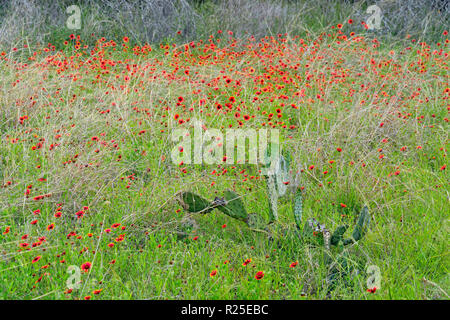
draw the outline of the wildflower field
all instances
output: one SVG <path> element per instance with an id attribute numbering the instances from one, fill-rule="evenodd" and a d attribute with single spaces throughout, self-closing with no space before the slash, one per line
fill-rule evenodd
<path id="1" fill-rule="evenodd" d="M 280 34 L 259 38 L 236 38 L 232 32 L 221 30 L 206 39 L 192 42 L 137 45 L 126 37 L 118 41 L 102 38 L 86 41 L 75 34 L 57 43 L 34 45 L 23 43 L 0 53 L 0 299 L 445 299 L 449 298 L 448 222 L 450 213 L 448 162 L 450 104 L 448 32 L 443 33 L 440 40 L 427 43 L 410 38 L 394 44 L 385 43 L 366 32 L 348 32 L 351 20 L 313 35 L 295 36 Z M 285 195 L 277 200 L 278 219 L 272 222 L 266 175 L 261 174 L 261 166 L 247 161 L 229 164 L 225 152 L 221 164 L 198 164 L 172 161 L 174 150 L 183 153 L 171 136 L 175 129 L 192 130 L 194 120 L 202 123 L 202 129 L 279 129 L 281 148 L 290 158 Z M 329 248 L 301 236 L 304 223 L 313 217 L 331 231 L 344 224 L 349 227 L 343 238 L 349 237 L 365 206 L 371 221 L 363 238 L 346 246 L 339 245 Z M 220 199 L 227 190 L 237 196 L 256 222 L 252 225 L 215 209 L 196 213 L 180 201 L 180 191 L 209 200 Z M 302 222 L 297 224 L 292 204 L 301 195 Z M 216 148 L 225 142 L 215 139 Z"/>

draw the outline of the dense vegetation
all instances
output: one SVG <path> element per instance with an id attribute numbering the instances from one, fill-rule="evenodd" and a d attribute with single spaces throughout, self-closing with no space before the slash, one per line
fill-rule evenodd
<path id="1" fill-rule="evenodd" d="M 449 134 L 448 31 L 436 23 L 439 34 L 426 41 L 413 35 L 398 37 L 384 35 L 382 39 L 350 15 L 330 27 L 316 25 L 310 30 L 255 36 L 239 34 L 225 27 L 186 42 L 182 28 L 158 43 L 139 43 L 139 37 L 98 35 L 83 27 L 80 33 L 60 28 L 56 42 L 38 44 L 25 37 L 0 49 L 0 297 L 4 299 L 421 299 L 447 299 L 449 287 L 448 266 L 448 239 L 449 197 L 448 158 Z M 278 129 L 283 153 L 289 161 L 285 195 L 277 200 L 277 219 L 273 218 L 268 177 L 260 173 L 261 166 L 245 163 L 212 165 L 176 163 L 170 157 L 177 144 L 170 139 L 174 129 L 192 130 L 194 120 L 201 121 L 205 129 Z M 202 197 L 200 211 L 186 204 L 190 198 L 180 199 L 180 192 Z M 324 227 L 334 233 L 330 246 L 324 245 Z M 222 201 L 236 197 L 240 200 L 228 211 Z M 370 284 L 374 268 L 379 271 L 376 291 Z M 213 11 L 213 1 L 190 5 Z M 368 221 L 363 238 L 357 227 Z M 254 220 L 252 225 L 242 211 L 243 207 Z M 304 235 L 311 228 L 310 240 Z"/>

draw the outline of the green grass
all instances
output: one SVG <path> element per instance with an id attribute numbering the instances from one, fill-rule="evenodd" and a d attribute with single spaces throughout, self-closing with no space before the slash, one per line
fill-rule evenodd
<path id="1" fill-rule="evenodd" d="M 0 159 L 0 270 L 2 299 L 137 299 L 448 299 L 448 231 L 449 193 L 447 159 L 448 137 L 448 67 L 443 56 L 429 54 L 434 50 L 449 49 L 443 38 L 441 47 L 430 43 L 430 51 L 412 42 L 410 51 L 384 43 L 381 48 L 373 48 L 371 40 L 347 41 L 333 36 L 322 39 L 304 39 L 308 44 L 302 55 L 298 39 L 268 39 L 264 50 L 256 44 L 247 49 L 239 39 L 236 46 L 224 39 L 213 49 L 201 43 L 184 54 L 184 46 L 176 47 L 180 54 L 154 46 L 151 53 L 138 55 L 108 47 L 102 55 L 65 48 L 63 54 L 41 52 L 25 67 L 11 62 L 23 59 L 28 50 L 7 53 L 0 61 L 0 126 L 1 130 Z M 170 161 L 170 152 L 175 146 L 170 140 L 170 131 L 188 124 L 177 124 L 174 115 L 179 114 L 181 119 L 201 119 L 208 128 L 239 127 L 234 115 L 239 105 L 241 118 L 246 114 L 255 116 L 242 124 L 242 128 L 261 128 L 268 123 L 267 114 L 274 113 L 273 125 L 280 130 L 284 147 L 293 156 L 291 185 L 304 186 L 303 221 L 314 217 L 333 231 L 340 224 L 351 225 L 345 236 L 350 235 L 360 209 L 367 204 L 373 221 L 368 233 L 361 241 L 344 249 L 345 262 L 353 268 L 330 292 L 326 279 L 330 268 L 324 247 L 304 242 L 299 236 L 291 208 L 293 193 L 279 199 L 279 220 L 262 232 L 251 230 L 247 225 L 216 210 L 205 215 L 185 213 L 174 197 L 180 191 L 192 191 L 211 201 L 229 188 L 242 195 L 247 211 L 269 220 L 266 183 L 255 165 L 179 165 Z M 79 288 L 67 293 L 68 266 L 80 267 L 85 262 L 93 263 L 88 272 L 81 272 Z M 374 293 L 367 292 L 368 265 L 379 266 L 382 286 Z M 215 109 L 216 102 L 225 106 L 230 95 L 238 100 L 227 114 Z M 29 250 L 18 247 L 21 242 L 36 243 L 39 237 L 46 237 L 42 244 Z M 90 207 L 80 220 L 74 215 L 84 206 Z M 68 65 L 66 69 L 46 59 L 52 57 Z M 334 248 L 330 258 L 336 263 L 339 256 Z M 176 104 L 179 96 L 184 97 L 185 108 Z M 36 202 L 33 197 L 45 194 L 52 195 Z M 197 63 L 208 54 L 212 55 L 202 66 Z M 254 279 L 258 270 L 265 273 L 261 280 Z M 219 78 L 225 75 L 233 80 L 230 84 Z M 207 99 L 206 106 L 199 106 L 198 99 Z M 304 88 L 304 97 L 292 94 Z M 276 118 L 277 108 L 282 108 L 282 117 Z M 24 194 L 30 184 L 32 190 L 27 198 Z M 32 150 L 40 142 L 44 143 L 42 149 Z M 53 216 L 60 206 L 62 217 Z M 56 224 L 52 231 L 45 228 L 52 223 Z M 100 60 L 107 62 L 104 66 L 94 64 Z M 416 69 L 422 61 L 424 72 Z M 29 116 L 21 125 L 20 116 Z M 182 72 L 190 68 L 189 78 Z M 321 72 L 329 82 L 320 80 Z M 389 50 L 396 50 L 392 59 Z"/>

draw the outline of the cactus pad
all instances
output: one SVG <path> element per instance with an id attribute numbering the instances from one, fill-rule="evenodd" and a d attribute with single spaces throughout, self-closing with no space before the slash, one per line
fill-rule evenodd
<path id="1" fill-rule="evenodd" d="M 295 195 L 294 204 L 294 209 L 293 207 L 294 214 L 294 218 L 298 228 L 299 230 L 301 226 L 302 214 L 303 209 L 302 208 L 302 194 L 301 189 L 298 189 Z"/>
<path id="2" fill-rule="evenodd" d="M 340 241 L 343 241 L 343 236 L 348 227 L 349 226 L 344 225 L 340 225 L 342 226 L 337 227 L 331 237 L 330 242 L 331 245 L 338 245 Z"/>
<path id="3" fill-rule="evenodd" d="M 225 191 L 224 199 L 226 203 L 227 204 L 218 205 L 217 208 L 218 209 L 224 213 L 232 217 L 243 221 L 247 221 L 248 216 L 243 202 L 240 197 L 240 196 L 233 192 L 229 190 Z"/>
<path id="4" fill-rule="evenodd" d="M 178 195 L 177 199 L 183 208 L 183 209 L 193 213 L 197 213 L 199 212 L 203 213 L 207 213 L 213 210 L 214 208 L 211 203 L 207 200 L 191 192 L 182 192 Z"/>
<path id="5" fill-rule="evenodd" d="M 364 236 L 368 229 L 370 222 L 371 219 L 367 206 L 364 206 L 359 216 L 358 221 L 356 225 L 352 234 L 353 240 L 358 241 Z"/>

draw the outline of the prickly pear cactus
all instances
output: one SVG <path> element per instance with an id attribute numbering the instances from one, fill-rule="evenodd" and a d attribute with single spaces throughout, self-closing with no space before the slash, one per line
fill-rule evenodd
<path id="1" fill-rule="evenodd" d="M 299 188 L 296 193 L 295 195 L 294 202 L 294 207 L 293 209 L 295 222 L 299 230 L 301 228 L 302 214 L 303 210 L 302 205 L 302 192 L 300 188 Z"/>
<path id="2" fill-rule="evenodd" d="M 232 191 L 228 190 L 224 194 L 223 204 L 218 205 L 217 208 L 224 213 L 232 217 L 243 221 L 247 221 L 248 215 L 243 202 L 242 201 L 241 197 Z"/>
<path id="3" fill-rule="evenodd" d="M 284 196 L 287 190 L 287 186 L 284 184 L 289 180 L 290 160 L 290 154 L 285 150 L 276 160 L 275 164 L 275 168 L 274 172 L 270 172 L 266 175 L 267 187 L 269 197 L 269 224 L 277 220 L 278 220 L 278 198 Z M 266 154 L 266 159 L 269 157 L 267 149 Z M 273 165 L 272 163 L 269 165 Z"/>
<path id="4" fill-rule="evenodd" d="M 290 159 L 290 155 L 287 151 L 283 151 L 279 158 L 277 170 L 275 173 L 275 181 L 277 189 L 278 195 L 280 197 L 285 195 L 287 190 L 287 186 L 285 182 L 289 181 Z"/>
<path id="5" fill-rule="evenodd" d="M 180 203 L 184 210 L 193 213 L 208 213 L 217 208 L 217 209 L 230 216 L 237 219 L 247 222 L 248 216 L 245 206 L 240 196 L 233 192 L 229 190 L 227 190 L 224 195 L 224 197 L 217 197 L 211 202 L 191 192 L 181 192 L 177 197 L 178 202 Z"/>
<path id="6" fill-rule="evenodd" d="M 191 192 L 181 192 L 180 194 L 179 192 L 177 199 L 179 203 L 180 203 L 184 210 L 194 213 L 198 213 L 200 212 L 205 214 L 208 213 L 214 209 L 214 208 L 209 201 Z"/>
<path id="7" fill-rule="evenodd" d="M 331 238 L 330 243 L 338 248 L 339 253 L 335 259 L 335 263 L 331 263 L 327 278 L 328 290 L 327 294 L 334 290 L 337 284 L 341 280 L 343 280 L 344 284 L 348 284 L 349 279 L 353 274 L 357 274 L 360 270 L 360 266 L 355 263 L 355 258 L 350 256 L 348 250 L 344 250 L 343 246 L 354 243 L 362 239 L 368 229 L 370 222 L 370 215 L 367 206 L 364 206 L 360 214 L 356 225 L 353 231 L 351 238 L 343 239 L 343 236 L 348 226 L 340 226 L 336 229 Z"/>
<path id="8" fill-rule="evenodd" d="M 330 244 L 335 246 L 339 244 L 339 242 L 343 241 L 343 236 L 348 227 L 349 226 L 344 225 L 340 225 L 342 226 L 337 227 L 335 231 L 333 233 L 330 240 Z"/>
<path id="9" fill-rule="evenodd" d="M 306 221 L 302 233 L 302 238 L 306 241 L 312 242 L 319 245 L 327 245 L 329 232 L 326 228 L 324 224 L 320 224 L 315 218 L 311 218 Z M 324 239 L 324 235 L 328 235 L 325 237 Z"/>
<path id="10" fill-rule="evenodd" d="M 351 238 L 343 239 L 343 244 L 346 245 L 352 244 L 362 239 L 366 233 L 369 227 L 371 218 L 367 207 L 368 206 L 364 206 L 360 214 L 356 225 L 352 233 L 352 237 Z"/>
<path id="11" fill-rule="evenodd" d="M 355 241 L 359 241 L 366 233 L 368 229 L 370 222 L 371 219 L 367 206 L 364 206 L 359 216 L 359 218 L 354 230 L 352 234 L 352 236 Z"/>
<path id="12" fill-rule="evenodd" d="M 327 276 L 326 280 L 328 287 L 328 293 L 334 290 L 339 280 L 345 280 L 346 276 L 350 274 L 353 269 L 352 264 L 348 262 L 351 261 L 351 257 L 349 256 L 348 252 L 344 252 L 337 257 L 335 262 L 330 265 Z"/>

